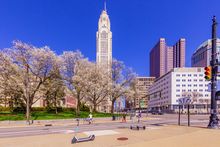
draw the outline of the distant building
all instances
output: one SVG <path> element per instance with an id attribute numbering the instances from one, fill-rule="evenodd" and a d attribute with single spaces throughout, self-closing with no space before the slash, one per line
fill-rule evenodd
<path id="1" fill-rule="evenodd" d="M 148 97 L 149 92 L 148 91 L 150 86 L 154 83 L 155 79 L 155 77 L 137 77 L 138 85 L 137 83 L 137 88 L 138 96 L 135 100 L 135 104 L 136 106 L 134 107 L 139 108 L 147 108 L 148 106 L 148 101 L 149 95 Z"/>
<path id="2" fill-rule="evenodd" d="M 206 41 L 201 44 L 196 50 L 193 54 L 191 58 L 191 63 L 192 67 L 205 67 L 210 65 L 211 55 L 212 43 L 211 39 L 210 39 Z M 217 39 L 217 52 L 218 53 L 220 53 L 220 39 Z M 220 62 L 220 55 L 218 54 L 217 55 L 217 58 Z"/>
<path id="3" fill-rule="evenodd" d="M 177 111 L 178 109 L 178 104 L 177 100 L 180 98 L 186 98 L 184 97 L 190 98 L 193 102 L 191 110 L 193 112 L 209 112 L 210 108 L 209 103 L 210 105 L 210 102 L 211 92 L 209 92 L 208 87 L 209 81 L 204 80 L 204 68 L 199 67 L 197 68 L 193 67 L 191 68 L 175 68 L 169 72 L 157 79 L 156 80 L 153 85 L 149 88 L 149 93 L 151 94 L 148 105 L 150 109 L 155 110 L 155 109 L 159 109 L 165 111 Z"/>
<path id="4" fill-rule="evenodd" d="M 117 112 L 124 110 L 126 107 L 126 98 L 125 97 L 121 97 L 117 99 L 114 104 L 114 110 Z"/>
<path id="5" fill-rule="evenodd" d="M 165 38 L 160 38 L 159 42 L 151 49 L 150 54 L 150 75 L 151 77 L 155 77 L 157 78 L 167 73 L 168 72 L 172 69 L 178 67 L 184 67 L 185 65 L 185 39 L 183 38 L 179 39 L 177 43 L 175 45 L 171 46 L 167 46 L 165 40 Z"/>

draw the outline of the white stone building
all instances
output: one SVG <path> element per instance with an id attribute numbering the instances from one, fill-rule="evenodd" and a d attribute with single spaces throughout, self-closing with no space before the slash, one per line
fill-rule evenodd
<path id="1" fill-rule="evenodd" d="M 99 66 L 101 66 L 109 72 L 110 75 L 112 63 L 112 37 L 111 26 L 109 17 L 107 13 L 106 5 L 105 3 L 105 7 L 100 16 L 98 24 L 98 30 L 96 34 L 96 64 Z M 105 112 L 110 112 L 111 108 L 111 104 L 110 97 L 109 97 L 107 102 L 102 103 L 97 107 L 98 111 Z"/>
<path id="2" fill-rule="evenodd" d="M 96 34 L 96 47 L 97 45 L 96 54 L 96 61 L 97 65 L 99 65 L 104 66 L 109 72 L 112 64 L 112 34 L 111 29 L 109 16 L 108 16 L 106 8 L 102 11 L 102 12 L 99 19 L 98 26 L 98 30 Z"/>
<path id="3" fill-rule="evenodd" d="M 178 109 L 178 104 L 177 100 L 180 98 L 190 98 L 192 101 L 191 111 L 198 112 L 209 112 L 211 93 L 208 89 L 208 86 L 210 82 L 205 80 L 204 77 L 204 68 L 195 67 L 191 68 L 192 67 L 188 68 L 175 68 L 166 74 L 156 80 L 154 84 L 149 88 L 150 98 L 148 104 L 150 109 L 152 110 L 159 109 L 165 111 L 177 111 Z"/>

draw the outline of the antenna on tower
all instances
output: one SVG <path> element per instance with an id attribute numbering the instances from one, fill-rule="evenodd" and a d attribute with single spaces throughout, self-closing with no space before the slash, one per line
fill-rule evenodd
<path id="1" fill-rule="evenodd" d="M 107 11 L 106 4 L 106 0 L 105 0 L 104 5 L 104 11 L 108 12 Z"/>

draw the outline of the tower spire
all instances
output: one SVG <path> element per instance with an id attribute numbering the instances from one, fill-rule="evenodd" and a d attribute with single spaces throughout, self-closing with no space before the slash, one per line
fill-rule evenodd
<path id="1" fill-rule="evenodd" d="M 108 12 L 107 11 L 106 4 L 106 0 L 105 0 L 104 5 L 104 11 Z"/>

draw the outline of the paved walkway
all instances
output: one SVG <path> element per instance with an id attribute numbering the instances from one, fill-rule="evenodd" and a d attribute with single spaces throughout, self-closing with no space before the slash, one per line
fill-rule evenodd
<path id="1" fill-rule="evenodd" d="M 107 133 L 97 136 L 94 141 L 90 142 L 80 143 L 73 145 L 71 144 L 71 140 L 75 133 L 67 134 L 56 134 L 50 135 L 32 136 L 26 137 L 8 138 L 4 138 L 0 139 L 0 146 L 3 147 L 73 147 L 71 146 L 80 147 L 113 147 L 117 146 L 136 147 L 148 146 L 149 147 L 216 147 L 220 145 L 220 130 L 212 130 L 204 128 L 193 127 L 177 126 L 155 126 L 147 128 L 144 132 L 143 130 L 137 131 L 128 129 L 128 128 L 112 130 L 106 130 L 106 132 L 117 132 L 112 135 Z M 126 137 L 129 139 L 123 142 L 116 139 L 120 137 Z M 84 137 L 86 133 L 77 134 L 78 137 Z"/>

